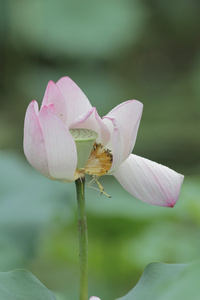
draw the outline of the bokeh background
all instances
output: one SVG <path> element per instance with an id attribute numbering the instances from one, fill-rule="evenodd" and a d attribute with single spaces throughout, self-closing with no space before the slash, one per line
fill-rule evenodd
<path id="1" fill-rule="evenodd" d="M 124 295 L 134 286 L 140 277 L 146 264 L 155 261 L 178 263 L 191 261 L 200 257 L 200 154 L 200 8 L 200 2 L 196 0 L 108 0 L 97 1 L 87 0 L 0 0 L 0 97 L 1 101 L 0 118 L 0 271 L 6 271 L 17 268 L 27 268 L 55 293 L 58 300 L 78 298 L 78 243 L 76 201 L 74 184 L 64 184 L 52 182 L 38 174 L 27 162 L 23 154 L 23 126 L 25 111 L 30 101 L 34 99 L 41 103 L 48 80 L 57 81 L 60 77 L 68 75 L 78 84 L 102 116 L 118 104 L 129 99 L 138 99 L 145 105 L 134 153 L 168 166 L 185 175 L 185 179 L 179 200 L 174 209 L 157 207 L 142 203 L 131 196 L 111 177 L 102 178 L 101 182 L 112 198 L 108 198 L 91 189 L 86 189 L 89 239 L 89 295 L 97 295 L 104 300 L 114 299 Z"/>

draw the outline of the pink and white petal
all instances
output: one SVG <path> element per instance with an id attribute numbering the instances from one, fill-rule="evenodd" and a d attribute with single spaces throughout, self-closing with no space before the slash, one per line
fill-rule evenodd
<path id="1" fill-rule="evenodd" d="M 98 297 L 92 296 L 89 300 L 102 300 Z"/>
<path id="2" fill-rule="evenodd" d="M 66 124 L 68 128 L 72 122 L 78 117 L 84 114 L 89 110 L 92 108 L 92 107 L 89 101 L 85 95 L 82 91 L 76 84 L 74 81 L 73 81 L 68 77 L 62 77 L 56 84 L 58 88 L 59 88 L 65 99 L 67 110 L 67 115 Z"/>
<path id="3" fill-rule="evenodd" d="M 63 122 L 55 115 L 51 111 L 48 107 L 44 106 L 41 110 L 39 114 L 39 120 L 43 133 L 46 150 L 49 170 L 51 177 L 57 180 L 62 181 L 74 181 L 74 173 L 76 168 L 77 162 L 77 155 L 76 146 L 74 141 L 69 131 Z"/>
<path id="4" fill-rule="evenodd" d="M 42 103 L 41 107 L 47 106 L 52 103 L 53 105 L 54 103 L 55 110 L 55 114 L 64 122 L 66 122 L 67 114 L 66 102 L 64 97 L 63 95 L 57 86 L 53 81 L 49 81 L 45 93 Z"/>
<path id="5" fill-rule="evenodd" d="M 48 167 L 46 151 L 45 147 L 43 134 L 41 129 L 40 126 L 38 118 L 38 105 L 36 101 L 32 101 L 29 105 L 27 109 L 25 117 L 24 130 L 24 139 L 23 143 L 24 151 L 26 157 L 30 164 L 42 174 L 47 177 L 50 178 L 49 170 Z"/>
<path id="6" fill-rule="evenodd" d="M 114 117 L 117 121 L 122 130 L 124 139 L 124 147 L 123 160 L 124 160 L 129 156 L 132 151 L 135 144 L 136 139 L 139 126 L 141 117 L 142 116 L 143 104 L 140 102 L 136 100 L 131 100 L 124 102 L 117 106 L 106 115 L 106 117 Z"/>
<path id="7" fill-rule="evenodd" d="M 111 168 L 108 173 L 109 174 L 110 174 L 119 168 L 123 160 L 124 147 L 123 134 L 123 133 L 118 123 L 115 119 L 115 118 L 108 117 L 104 117 L 103 120 L 104 124 L 106 125 L 110 132 L 110 137 L 111 137 L 108 143 L 107 145 L 106 143 L 106 148 L 111 150 L 111 151 L 113 155 L 113 160 Z"/>
<path id="8" fill-rule="evenodd" d="M 167 167 L 144 158 L 131 154 L 125 162 L 121 165 L 117 171 L 113 174 L 123 187 L 131 194 L 142 201 L 156 205 L 161 206 L 173 207 L 177 201 L 179 196 L 180 191 L 184 176 L 172 170 Z"/>
<path id="9" fill-rule="evenodd" d="M 91 109 L 83 115 L 79 117 L 73 122 L 71 123 L 69 128 L 71 129 L 76 128 L 80 128 L 89 129 L 94 131 L 99 134 L 98 135 L 97 142 L 103 144 L 101 145 L 106 145 L 108 142 L 110 138 L 110 133 L 107 127 L 102 120 L 98 114 L 96 108 L 93 108 Z"/>

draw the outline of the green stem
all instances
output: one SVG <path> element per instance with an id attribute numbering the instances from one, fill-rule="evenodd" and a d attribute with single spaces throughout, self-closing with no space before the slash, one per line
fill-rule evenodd
<path id="1" fill-rule="evenodd" d="M 79 242 L 79 254 L 80 276 L 80 283 L 79 296 L 79 300 L 88 300 L 88 243 L 87 228 L 87 224 L 85 208 L 85 178 L 82 178 L 75 181 L 76 185 L 77 198 L 78 210 L 78 220 Z"/>

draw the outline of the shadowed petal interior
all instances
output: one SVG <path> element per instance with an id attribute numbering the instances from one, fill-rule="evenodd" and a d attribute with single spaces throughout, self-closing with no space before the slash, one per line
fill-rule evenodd
<path id="1" fill-rule="evenodd" d="M 123 161 L 129 156 L 132 151 L 135 144 L 136 139 L 141 117 L 142 116 L 143 104 L 140 102 L 136 100 L 131 100 L 124 102 L 119 105 L 109 112 L 106 116 L 107 117 L 115 118 L 119 125 L 121 129 L 123 137 L 124 149 L 123 157 Z"/>
<path id="2" fill-rule="evenodd" d="M 103 121 L 109 130 L 110 132 L 110 136 L 111 136 L 110 140 L 107 145 L 106 143 L 106 148 L 110 149 L 112 151 L 113 159 L 112 165 L 110 171 L 107 173 L 110 174 L 117 169 L 118 169 L 123 160 L 124 146 L 124 142 L 123 138 L 122 131 L 118 123 L 115 119 L 116 118 L 108 117 L 103 117 Z"/>

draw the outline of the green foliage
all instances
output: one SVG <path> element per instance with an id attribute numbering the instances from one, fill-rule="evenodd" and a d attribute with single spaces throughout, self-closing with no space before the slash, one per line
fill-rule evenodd
<path id="1" fill-rule="evenodd" d="M 18 1 L 10 5 L 11 23 L 11 31 L 16 44 L 19 36 L 23 45 L 29 47 L 34 51 L 42 51 L 42 53 L 49 56 L 60 55 L 64 56 L 68 55 L 73 58 L 80 57 L 111 58 L 113 54 L 120 51 L 131 44 L 133 41 L 137 41 L 139 37 L 139 33 L 143 26 L 145 11 L 141 9 L 140 1 L 134 0 L 132 4 L 130 1 L 110 0 L 109 2 L 105 0 L 94 2 L 90 0 L 78 1 L 72 1 L 68 0 L 56 2 L 54 0 L 32 1 L 26 1 Z M 33 16 L 37 16 L 37 23 Z"/>
<path id="2" fill-rule="evenodd" d="M 29 272 L 25 270 L 15 270 L 17 271 L 5 272 L 0 272 L 0 300 L 52 300 L 56 300 L 56 299 L 52 293 L 35 277 Z"/>
<path id="3" fill-rule="evenodd" d="M 200 257 L 200 206 L 199 201 L 200 187 L 199 183 L 200 178 L 196 176 L 185 179 L 179 200 L 173 209 L 153 206 L 142 202 L 129 195 L 117 182 L 111 175 L 100 179 L 106 192 L 113 197 L 100 196 L 100 192 L 87 187 L 90 178 L 88 177 L 86 183 L 86 202 L 88 221 L 89 247 L 89 289 L 90 295 L 96 295 L 106 300 L 117 298 L 127 293 L 136 283 L 146 265 L 153 261 L 158 261 L 168 263 L 187 263 Z M 34 170 L 26 161 L 15 154 L 0 152 L 0 266 L 2 271 L 8 271 L 17 268 L 27 268 L 39 278 L 47 286 L 53 291 L 58 293 L 58 299 L 74 299 L 78 298 L 79 269 L 78 264 L 78 241 L 77 212 L 74 183 L 66 184 L 48 180 Z"/>
<path id="4" fill-rule="evenodd" d="M 199 284 L 200 270 L 200 262 L 195 262 L 197 263 L 183 265 L 179 264 L 169 264 L 153 263 L 149 265 L 145 268 L 144 272 L 140 280 L 133 290 L 123 297 L 117 300 L 146 300 L 144 299 L 153 300 L 178 300 L 176 299 L 186 300 L 190 299 L 195 300 L 199 300 L 200 288 Z"/>
<path id="5" fill-rule="evenodd" d="M 1 101 L 0 122 L 0 148 L 5 149 L 16 149 L 22 153 L 22 141 L 24 116 L 28 103 L 34 98 L 41 104 L 47 82 L 68 75 L 79 85 L 101 116 L 123 101 L 134 98 L 144 102 L 144 112 L 139 131 L 134 153 L 162 163 L 186 175 L 199 174 L 200 158 L 199 154 L 200 68 L 199 35 L 200 31 L 199 4 L 198 0 L 170 1 L 151 0 L 147 1 L 131 0 L 94 1 L 90 0 L 79 1 L 61 0 L 19 0 L 17 1 L 1 1 L 0 20 L 0 65 L 1 69 L 0 92 Z M 179 201 L 173 209 L 155 207 L 138 201 L 125 192 L 113 178 L 101 178 L 101 182 L 112 199 L 102 196 L 97 191 L 86 188 L 87 209 L 89 237 L 90 295 L 97 295 L 104 300 L 116 298 L 125 294 L 138 280 L 146 264 L 152 261 L 161 261 L 171 263 L 185 263 L 200 257 L 200 216 L 199 189 L 200 176 L 186 176 Z M 45 179 L 14 153 L 0 152 L 0 271 L 6 271 L 16 268 L 28 268 L 48 286 L 55 291 L 58 299 L 78 299 L 78 246 L 76 205 L 74 184 L 62 184 Z"/>

